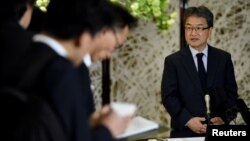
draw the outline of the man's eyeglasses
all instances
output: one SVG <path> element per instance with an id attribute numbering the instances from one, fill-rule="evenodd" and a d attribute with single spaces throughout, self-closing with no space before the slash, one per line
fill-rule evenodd
<path id="1" fill-rule="evenodd" d="M 209 27 L 195 27 L 189 26 L 185 26 L 185 31 L 190 32 L 194 30 L 197 32 L 203 32 L 201 31 L 211 28 Z"/>

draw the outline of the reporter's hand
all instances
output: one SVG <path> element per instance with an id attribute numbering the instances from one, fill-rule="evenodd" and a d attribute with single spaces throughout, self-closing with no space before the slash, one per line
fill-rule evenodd
<path id="1" fill-rule="evenodd" d="M 110 114 L 108 113 L 112 110 L 111 109 L 109 105 L 105 105 L 101 110 L 102 111 L 97 111 L 92 114 L 89 120 L 90 126 L 90 127 L 94 127 L 98 124 L 100 124 L 102 117 L 108 114 Z"/>
<path id="2" fill-rule="evenodd" d="M 206 119 L 202 117 L 195 117 L 191 118 L 187 123 L 187 126 L 194 132 L 198 134 L 201 134 L 206 133 L 207 127 L 207 125 L 206 124 L 202 124 L 202 121 L 203 123 Z"/>
<path id="3" fill-rule="evenodd" d="M 101 111 L 93 113 L 90 119 L 90 126 L 93 127 L 94 127 L 99 124 L 102 124 L 109 129 L 114 138 L 116 138 L 125 131 L 128 125 L 132 118 L 132 114 L 131 116 L 127 116 L 123 117 L 119 116 L 118 114 L 111 110 L 110 106 L 108 105 L 107 105 L 103 107 Z"/>
<path id="4" fill-rule="evenodd" d="M 117 114 L 118 113 L 112 112 L 110 113 L 104 117 L 102 118 L 101 123 L 109 129 L 112 134 L 114 138 L 116 138 L 123 133 L 126 129 L 128 125 L 132 118 L 132 116 L 128 116 L 122 117 Z"/>

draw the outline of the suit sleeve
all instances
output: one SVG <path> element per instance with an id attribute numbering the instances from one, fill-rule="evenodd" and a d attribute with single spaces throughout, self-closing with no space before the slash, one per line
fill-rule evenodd
<path id="1" fill-rule="evenodd" d="M 94 141 L 112 141 L 113 139 L 111 132 L 104 126 L 100 124 L 101 125 L 99 125 L 92 130 L 93 132 L 93 133 L 92 137 Z"/>
<path id="2" fill-rule="evenodd" d="M 235 77 L 234 71 L 234 67 L 231 59 L 231 55 L 228 55 L 227 59 L 226 72 L 225 85 L 226 91 L 228 98 L 228 105 L 229 107 L 227 108 L 230 108 L 236 105 L 237 100 L 238 96 L 238 89 Z"/>
<path id="3" fill-rule="evenodd" d="M 53 105 L 62 121 L 64 129 L 66 133 L 71 141 L 107 141 L 112 140 L 111 134 L 109 130 L 103 127 L 100 127 L 96 129 L 91 129 L 89 125 L 89 117 L 87 111 L 86 106 L 84 105 L 87 100 L 86 94 L 83 90 L 79 76 L 76 70 L 72 69 L 72 67 L 64 67 L 63 69 L 55 69 L 54 73 L 50 74 L 54 77 L 52 78 L 58 77 L 59 82 L 53 90 L 52 94 L 50 95 Z M 57 73 L 61 71 L 65 73 Z M 52 83 L 52 80 L 47 82 Z"/>
<path id="4" fill-rule="evenodd" d="M 165 108 L 169 113 L 172 119 L 172 120 L 176 121 L 174 123 L 180 128 L 184 127 L 188 121 L 192 116 L 191 115 L 186 109 L 181 102 L 178 92 L 179 92 L 178 81 L 178 75 L 177 70 L 173 61 L 174 60 L 173 58 L 171 59 L 167 57 L 165 60 L 164 68 L 161 86 L 161 90 L 162 102 Z"/>

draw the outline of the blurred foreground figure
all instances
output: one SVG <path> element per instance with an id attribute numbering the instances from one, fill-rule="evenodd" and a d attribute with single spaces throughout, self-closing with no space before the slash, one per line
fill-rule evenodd
<path id="1" fill-rule="evenodd" d="M 126 10 L 119 6 L 103 0 L 52 0 L 49 5 L 46 14 L 45 25 L 40 34 L 35 35 L 33 39 L 34 40 L 24 59 L 21 59 L 16 67 L 16 72 L 8 75 L 10 82 L 9 86 L 18 87 L 24 91 L 45 101 L 55 114 L 63 130 L 66 140 L 73 141 L 89 141 L 94 140 L 99 141 L 103 140 L 106 141 L 113 140 L 125 130 L 131 118 L 130 116 L 125 117 L 121 117 L 114 112 L 112 112 L 108 106 L 103 108 L 100 112 L 95 112 L 93 98 L 90 86 L 90 81 L 88 69 L 83 60 L 87 55 L 93 61 L 105 59 L 110 57 L 113 50 L 125 41 L 129 31 L 129 26 L 133 24 L 135 20 Z M 41 59 L 47 59 L 45 66 L 39 72 L 32 81 L 28 81 L 19 87 L 20 81 L 22 81 L 24 76 L 33 75 L 29 68 L 35 64 Z"/>
<path id="2" fill-rule="evenodd" d="M 21 57 L 22 58 L 30 44 L 32 40 L 33 33 L 26 31 L 26 28 L 29 26 L 32 15 L 33 7 L 35 0 L 1 0 L 0 5 L 1 5 L 0 12 L 1 23 L 0 24 L 0 40 L 1 44 L 0 45 L 1 49 L 0 54 L 0 88 L 6 81 L 10 81 L 6 78 L 6 74 L 7 74 L 12 71 L 17 64 Z"/>

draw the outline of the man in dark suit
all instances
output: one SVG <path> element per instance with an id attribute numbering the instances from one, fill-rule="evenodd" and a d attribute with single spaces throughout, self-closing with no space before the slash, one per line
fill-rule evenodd
<path id="1" fill-rule="evenodd" d="M 112 10 L 109 12 L 110 16 L 108 17 L 115 17 L 116 21 L 111 29 L 112 33 L 111 37 L 109 38 L 113 38 L 115 44 L 111 44 L 105 41 L 103 41 L 107 43 L 98 45 L 89 49 L 84 56 L 83 60 L 83 64 L 81 64 L 78 70 L 79 70 L 80 74 L 84 76 L 85 75 L 89 76 L 88 67 L 93 63 L 104 60 L 110 58 L 114 49 L 118 47 L 126 40 L 129 29 L 133 27 L 136 23 L 136 19 L 128 13 L 128 12 L 125 8 L 121 6 L 116 4 L 112 4 L 113 6 Z M 94 111 L 95 109 L 94 103 L 91 100 L 93 96 L 91 91 L 90 88 L 88 89 L 84 89 L 89 91 L 90 92 L 88 97 L 89 101 L 88 99 L 89 104 L 87 105 L 92 105 L 92 107 L 90 106 L 89 111 L 90 113 Z M 86 79 L 85 80 L 85 84 L 90 84 L 90 80 Z M 104 20 L 112 20 L 107 17 L 105 18 L 108 18 Z"/>
<path id="2" fill-rule="evenodd" d="M 10 80 L 6 78 L 6 74 L 7 74 L 11 71 L 13 71 L 13 67 L 17 64 L 18 60 L 23 57 L 32 40 L 33 33 L 30 32 L 25 29 L 29 26 L 33 10 L 33 5 L 35 2 L 35 0 L 2 0 L 0 3 L 1 6 L 0 11 L 1 22 L 0 25 L 0 40 L 1 46 L 0 44 L 1 49 L 0 56 L 0 86 L 1 86 L 8 81 Z"/>
<path id="3" fill-rule="evenodd" d="M 185 137 L 204 136 L 207 129 L 206 118 L 206 113 L 207 109 L 205 100 L 204 99 L 205 94 L 209 94 L 211 98 L 210 103 L 211 118 L 209 119 L 211 124 L 218 125 L 224 124 L 229 122 L 225 114 L 226 110 L 235 105 L 238 96 L 237 91 L 237 86 L 234 73 L 234 69 L 230 54 L 220 49 L 211 46 L 206 42 L 211 34 L 213 27 L 213 14 L 207 7 L 201 6 L 199 7 L 190 7 L 185 12 L 184 24 L 185 28 L 185 38 L 189 46 L 183 48 L 179 51 L 168 56 L 165 59 L 161 90 L 162 98 L 162 102 L 171 117 L 171 132 L 170 137 Z"/>

